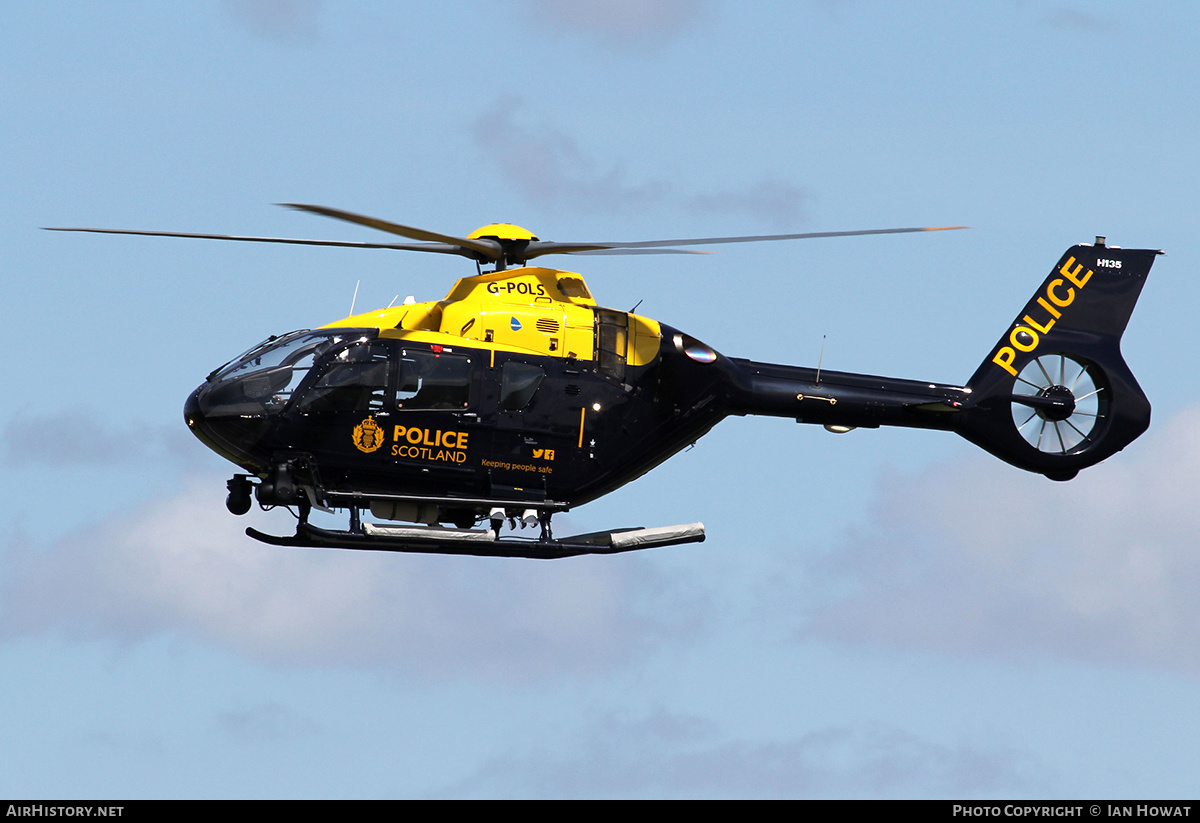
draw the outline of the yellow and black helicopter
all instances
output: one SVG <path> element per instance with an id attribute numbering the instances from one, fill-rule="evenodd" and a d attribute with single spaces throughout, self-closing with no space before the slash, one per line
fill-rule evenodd
<path id="1" fill-rule="evenodd" d="M 648 317 L 598 306 L 581 274 L 527 265 L 549 254 L 680 253 L 696 245 L 927 231 L 917 228 L 616 243 L 544 242 L 518 226 L 496 223 L 459 238 L 316 205 L 285 205 L 388 232 L 416 243 L 371 243 L 104 229 L 60 230 L 437 252 L 471 257 L 478 273 L 460 280 L 441 301 L 414 302 L 351 316 L 317 329 L 273 336 L 209 374 L 184 404 L 186 424 L 203 443 L 244 470 L 227 482 L 229 511 L 244 515 L 256 497 L 261 506 L 293 506 L 299 521 L 294 535 L 281 537 L 247 529 L 249 536 L 276 545 L 547 558 L 623 551 L 704 540 L 703 524 L 625 529 L 556 538 L 551 531 L 551 515 L 591 501 L 635 479 L 692 443 L 729 415 L 769 415 L 822 425 L 835 432 L 889 425 L 953 431 L 1014 466 L 1061 481 L 1125 448 L 1149 426 L 1150 404 L 1120 354 L 1120 340 L 1158 250 L 1109 247 L 1103 239 L 1069 248 L 964 387 L 727 358 L 691 335 Z M 349 511 L 346 530 L 317 527 L 308 521 L 312 509 Z M 517 523 L 538 529 L 535 539 L 514 535 Z"/>

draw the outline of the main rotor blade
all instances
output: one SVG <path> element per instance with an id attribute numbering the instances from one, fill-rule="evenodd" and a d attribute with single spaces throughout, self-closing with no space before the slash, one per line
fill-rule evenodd
<path id="1" fill-rule="evenodd" d="M 669 254 L 704 255 L 713 254 L 716 252 L 674 248 L 659 248 L 637 249 L 614 248 L 606 249 L 590 249 L 571 252 L 545 252 L 541 254 L 562 253 L 571 253 L 581 255 L 646 255 Z"/>
<path id="2" fill-rule="evenodd" d="M 535 241 L 530 243 L 524 254 L 527 259 L 548 254 L 577 253 L 598 253 L 619 254 L 626 250 L 661 249 L 683 246 L 744 243 L 771 241 L 853 236 L 876 235 L 964 229 L 969 227 L 963 226 L 919 227 L 801 233 L 793 234 L 695 238 L 668 240 L 620 242 L 571 243 L 547 241 Z"/>
<path id="3" fill-rule="evenodd" d="M 80 232 L 182 238 L 223 240 L 319 246 L 405 250 L 452 254 L 471 257 L 472 253 L 458 244 L 425 243 L 419 244 L 393 244 L 347 241 L 332 241 L 288 238 L 171 232 L 139 230 L 124 230 L 88 228 L 44 227 L 48 231 Z"/>
<path id="4" fill-rule="evenodd" d="M 483 262 L 496 263 L 500 268 L 505 264 L 520 264 L 543 255 L 558 254 L 630 255 L 635 254 L 701 254 L 706 253 L 678 247 L 689 246 L 906 233 L 964 229 L 964 226 L 898 228 L 764 235 L 622 242 L 500 241 L 488 239 L 474 239 L 442 234 L 336 209 L 316 205 L 284 203 L 279 205 L 361 225 L 423 242 L 410 244 L 315 240 L 308 239 L 94 228 L 50 228 L 46 230 L 241 241 L 352 248 L 373 248 L 455 254 Z"/>
<path id="5" fill-rule="evenodd" d="M 325 216 L 361 225 L 416 240 L 436 242 L 455 245 L 472 252 L 490 262 L 498 260 L 504 254 L 501 245 L 495 241 L 464 238 L 442 234 L 336 209 L 314 205 L 287 203 L 283 203 L 278 205 Z"/>

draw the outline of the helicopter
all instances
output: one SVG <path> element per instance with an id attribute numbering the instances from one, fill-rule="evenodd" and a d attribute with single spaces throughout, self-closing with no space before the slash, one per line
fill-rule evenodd
<path id="1" fill-rule="evenodd" d="M 1151 407 L 1120 352 L 1120 341 L 1158 251 L 1108 246 L 1105 238 L 1069 247 L 964 386 L 832 371 L 727 357 L 684 331 L 645 316 L 600 306 L 581 274 L 530 264 L 550 254 L 680 254 L 702 245 L 930 231 L 963 227 L 907 228 L 630 242 L 551 242 L 513 224 L 490 224 L 460 238 L 315 204 L 280 205 L 380 230 L 416 242 L 378 243 L 130 230 L 65 228 L 56 230 L 433 252 L 473 259 L 477 272 L 457 281 L 443 300 L 404 303 L 349 316 L 326 325 L 271 337 L 212 371 L 184 403 L 184 421 L 199 441 L 243 470 L 228 480 L 226 506 L 235 516 L 249 512 L 254 497 L 263 508 L 289 507 L 298 519 L 295 534 L 279 536 L 248 528 L 247 535 L 271 545 L 552 559 L 703 542 L 703 523 L 554 536 L 551 517 L 615 491 L 692 444 L 727 416 L 760 415 L 789 418 L 841 434 L 860 427 L 901 426 L 954 432 L 1013 466 L 1062 481 L 1115 454 L 1148 429 Z M 349 512 L 346 529 L 321 528 L 309 522 L 312 510 Z"/>

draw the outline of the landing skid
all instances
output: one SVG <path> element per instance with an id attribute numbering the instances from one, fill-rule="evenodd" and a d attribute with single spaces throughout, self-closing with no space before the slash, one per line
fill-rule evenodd
<path id="1" fill-rule="evenodd" d="M 560 539 L 545 537 L 534 539 L 497 536 L 495 530 L 461 529 L 421 526 L 363 523 L 359 532 L 322 529 L 301 521 L 294 536 L 286 537 L 269 535 L 252 528 L 245 529 L 248 536 L 271 545 L 308 548 L 335 548 L 420 553 L 552 559 L 591 554 L 612 554 L 636 550 L 705 541 L 703 523 L 651 528 L 633 528 L 583 534 Z"/>

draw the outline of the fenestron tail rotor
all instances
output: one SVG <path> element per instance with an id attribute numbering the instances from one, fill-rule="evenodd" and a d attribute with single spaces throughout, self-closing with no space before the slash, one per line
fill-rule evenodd
<path id="1" fill-rule="evenodd" d="M 1108 388 L 1098 367 L 1081 362 L 1070 355 L 1059 353 L 1039 356 L 1026 365 L 1017 377 L 1014 385 L 1012 407 L 1013 422 L 1027 443 L 1046 455 L 1064 455 L 1086 449 L 1100 431 L 1108 410 Z"/>
<path id="2" fill-rule="evenodd" d="M 692 238 L 623 242 L 577 242 L 543 241 L 521 227 L 509 224 L 490 224 L 464 237 L 443 234 L 337 209 L 307 204 L 288 203 L 279 205 L 364 226 L 421 242 L 411 243 L 378 243 L 196 233 L 88 228 L 52 228 L 48 230 L 273 243 L 354 248 L 368 248 L 455 254 L 470 258 L 481 264 L 492 264 L 499 270 L 551 254 L 690 254 L 701 253 L 683 247 L 708 245 L 892 234 L 962 229 L 964 226 L 896 228 L 766 235 Z"/>
<path id="3" fill-rule="evenodd" d="M 956 431 L 1005 461 L 1056 480 L 1066 480 L 1121 450 L 1148 429 L 1152 408 L 1120 352 L 1121 338 L 1158 251 L 1110 246 L 1099 236 L 1094 244 L 1078 244 L 1066 250 L 966 384 L 971 396 L 964 413 L 955 418 Z"/>

